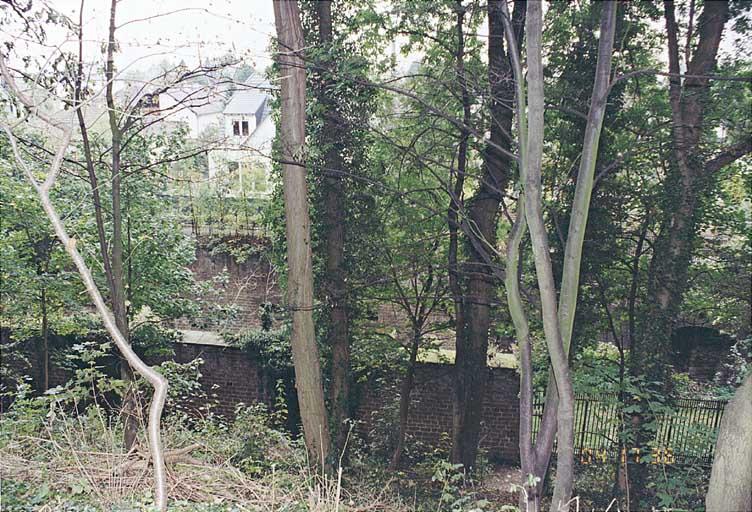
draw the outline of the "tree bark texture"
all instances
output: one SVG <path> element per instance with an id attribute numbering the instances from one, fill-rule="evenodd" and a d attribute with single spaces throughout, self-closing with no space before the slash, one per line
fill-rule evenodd
<path id="1" fill-rule="evenodd" d="M 726 405 L 721 423 L 715 450 L 708 492 L 706 496 L 706 508 L 707 512 L 747 511 L 752 510 L 752 373 L 744 380 L 731 401 Z"/>
<path id="2" fill-rule="evenodd" d="M 556 301 L 556 294 L 547 233 L 545 228 L 542 206 L 541 171 L 544 130 L 544 83 L 542 53 L 542 3 L 529 1 L 527 6 L 526 27 L 528 68 L 527 79 L 528 101 L 528 123 L 524 189 L 526 218 L 531 239 L 541 302 L 543 326 L 548 350 L 559 396 L 557 423 L 558 436 L 557 461 L 557 473 L 551 507 L 554 512 L 569 510 L 574 474 L 574 396 L 567 355 L 563 346 Z"/>
<path id="3" fill-rule="evenodd" d="M 453 407 L 453 439 L 450 459 L 455 463 L 462 463 L 468 472 L 474 467 L 480 430 L 480 414 L 482 407 L 486 357 L 485 352 L 481 354 L 471 346 L 467 327 L 468 299 L 463 289 L 458 256 L 458 238 L 455 238 L 452 249 L 454 260 L 450 265 L 453 269 L 455 282 L 453 291 L 461 297 L 459 303 L 462 313 L 457 320 L 463 324 L 456 329 L 455 381 Z M 463 123 L 466 127 L 470 121 L 470 99 L 465 78 L 464 61 L 465 56 L 464 37 L 464 21 L 465 11 L 460 0 L 456 3 L 457 19 L 456 23 L 457 43 L 455 58 L 455 70 L 460 90 L 463 114 Z M 467 157 L 470 133 L 462 128 L 460 135 L 457 157 L 456 179 L 454 193 L 456 197 L 449 198 L 458 206 L 451 211 L 454 215 L 452 221 L 456 230 L 462 221 L 461 202 L 462 189 L 467 171 Z"/>
<path id="4" fill-rule="evenodd" d="M 708 100 L 709 82 L 708 78 L 685 78 L 683 85 L 680 75 L 678 32 L 673 2 L 664 2 L 669 60 L 669 96 L 672 119 L 672 156 L 664 186 L 663 217 L 659 234 L 654 244 L 655 248 L 648 280 L 648 311 L 643 325 L 644 333 L 636 339 L 636 345 L 632 351 L 636 366 L 642 367 L 649 373 L 662 373 L 667 363 L 672 325 L 677 315 L 686 288 L 687 276 L 696 230 L 698 206 L 709 182 L 705 173 L 705 162 L 698 147 L 702 133 L 705 106 Z M 707 2 L 698 20 L 699 41 L 687 70 L 688 75 L 708 75 L 715 67 L 718 49 L 728 12 L 728 2 Z"/>
<path id="5" fill-rule="evenodd" d="M 110 284 L 110 300 L 115 320 L 119 331 L 130 344 L 130 337 L 124 278 L 122 227 L 121 183 L 120 160 L 122 134 L 119 123 L 113 92 L 115 75 L 114 70 L 114 62 L 117 0 L 111 1 L 105 74 L 106 81 L 105 94 L 111 138 L 111 181 L 112 233 L 110 263 L 111 275 L 107 277 Z M 138 430 L 138 404 L 133 384 L 134 376 L 127 360 L 121 358 L 120 374 L 122 379 L 128 384 L 123 398 L 122 411 L 124 426 L 124 446 L 126 451 L 130 451 L 135 444 Z M 103 254 L 103 259 L 107 258 L 107 254 Z"/>
<path id="6" fill-rule="evenodd" d="M 301 55 L 304 45 L 299 8 L 296 1 L 274 1 L 274 11 L 278 42 L 277 59 L 280 71 L 281 116 L 280 121 L 280 139 L 286 224 L 288 276 L 287 302 L 292 314 L 292 334 L 291 339 L 296 385 L 307 450 L 311 463 L 326 465 L 330 449 L 330 435 L 322 385 L 321 368 L 313 319 L 313 281 L 309 210 L 308 205 L 304 148 L 306 111 L 305 106 L 305 66 Z"/>
<path id="7" fill-rule="evenodd" d="M 508 135 L 511 131 L 513 111 L 507 104 L 515 92 L 511 83 L 509 63 L 503 44 L 504 36 L 500 1 L 491 1 L 488 6 L 489 27 L 489 80 L 491 91 L 490 111 L 491 115 L 490 140 L 484 155 L 484 164 L 478 189 L 467 203 L 466 219 L 459 221 L 467 224 L 463 230 L 467 237 L 467 258 L 462 269 L 467 276 L 460 306 L 463 311 L 458 317 L 462 324 L 457 330 L 456 342 L 454 414 L 452 460 L 470 469 L 475 465 L 477 455 L 487 370 L 487 355 L 492 303 L 495 293 L 495 279 L 492 267 L 500 202 L 509 182 L 511 141 Z M 457 74 L 462 89 L 463 123 L 468 126 L 470 119 L 470 103 L 464 71 L 463 13 L 459 11 L 457 29 L 458 33 Z M 461 141 L 458 162 L 458 174 L 465 174 L 468 133 L 464 133 Z M 524 4 L 516 1 L 514 14 L 516 27 L 523 26 Z"/>
<path id="8" fill-rule="evenodd" d="M 413 337 L 411 343 L 407 370 L 402 383 L 400 393 L 399 416 L 399 427 L 397 442 L 390 464 L 391 469 L 396 470 L 399 466 L 403 451 L 406 434 L 407 423 L 409 418 L 409 413 L 411 394 L 414 384 L 414 380 L 417 356 L 421 341 L 421 327 L 414 327 Z"/>
<path id="9" fill-rule="evenodd" d="M 324 119 L 322 133 L 322 142 L 325 147 L 323 177 L 323 201 L 326 261 L 326 273 L 324 282 L 329 318 L 329 342 L 332 350 L 330 403 L 333 432 L 334 450 L 339 454 L 343 453 L 349 431 L 346 422 L 350 414 L 350 353 L 349 322 L 344 254 L 346 231 L 345 199 L 346 195 L 346 185 L 343 175 L 345 163 L 342 153 L 342 139 L 347 129 L 342 118 L 337 115 L 336 100 L 332 95 L 335 84 L 326 79 L 317 92 L 324 109 Z M 325 47 L 331 47 L 333 40 L 331 1 L 319 1 L 316 5 L 318 17 L 320 43 Z"/>
<path id="10" fill-rule="evenodd" d="M 524 193 L 518 197 L 515 219 L 507 241 L 505 286 L 509 311 L 515 330 L 520 354 L 519 439 L 520 461 L 524 492 L 520 493 L 519 506 L 520 510 L 535 512 L 539 510 L 540 498 L 537 485 L 527 485 L 528 478 L 535 475 L 536 457 L 532 438 L 533 390 L 532 345 L 527 317 L 520 291 L 521 263 L 522 256 L 521 245 L 527 230 Z M 519 137 L 519 181 L 524 183 L 527 157 L 527 125 L 525 85 L 520 55 L 520 40 L 512 28 L 508 8 L 505 2 L 498 2 L 499 6 L 489 4 L 489 20 L 490 26 L 489 37 L 492 42 L 499 30 L 507 30 L 500 35 L 505 36 L 509 49 L 509 56 L 515 87 L 516 118 Z M 501 8 L 501 17 L 497 20 L 498 12 L 491 13 L 491 7 Z M 498 22 L 502 23 L 503 27 L 498 27 Z"/>

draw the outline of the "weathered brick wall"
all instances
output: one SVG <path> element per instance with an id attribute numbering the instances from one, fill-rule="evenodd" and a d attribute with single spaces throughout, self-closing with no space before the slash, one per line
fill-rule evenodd
<path id="1" fill-rule="evenodd" d="M 258 403 L 268 403 L 269 396 L 263 382 L 263 376 L 260 366 L 245 352 L 237 348 L 219 346 L 178 343 L 174 345 L 175 355 L 173 360 L 179 363 L 187 363 L 199 357 L 203 360 L 200 370 L 201 375 L 200 382 L 205 393 L 214 404 L 212 411 L 226 417 L 232 417 L 238 404 L 252 405 Z"/>
<path id="2" fill-rule="evenodd" d="M 214 250 L 209 240 L 198 240 L 196 247 L 196 258 L 190 267 L 197 282 L 213 283 L 214 293 L 212 297 L 199 297 L 215 305 L 230 306 L 236 308 L 237 314 L 226 322 L 222 321 L 216 325 L 215 316 L 210 311 L 198 318 L 178 320 L 176 327 L 182 329 L 203 329 L 215 331 L 238 331 L 260 325 L 259 306 L 264 302 L 279 303 L 280 297 L 276 274 L 266 258 L 254 253 L 241 262 L 226 252 Z M 235 242 L 257 247 L 262 251 L 266 242 L 259 239 L 246 238 Z M 216 279 L 226 271 L 227 282 Z M 227 239 L 231 242 L 235 239 Z"/>
<path id="3" fill-rule="evenodd" d="M 218 404 L 215 408 L 216 412 L 231 418 L 237 404 L 269 403 L 270 391 L 264 386 L 263 373 L 259 364 L 246 353 L 236 348 L 191 344 L 177 344 L 175 360 L 182 363 L 188 362 L 197 357 L 203 358 L 201 383 L 207 394 L 214 395 Z M 413 438 L 430 447 L 438 447 L 450 437 L 452 425 L 453 368 L 450 364 L 418 364 L 415 377 L 415 386 L 411 395 L 411 403 L 407 433 Z M 518 461 L 518 377 L 514 369 L 492 368 L 488 370 L 488 377 L 481 434 L 481 445 L 491 457 L 511 462 Z M 362 391 L 355 417 L 360 420 L 358 430 L 369 442 L 368 431 L 377 418 L 383 418 L 389 405 L 399 399 L 400 376 L 394 375 L 380 380 L 378 386 L 370 381 Z"/>
<path id="4" fill-rule="evenodd" d="M 452 427 L 453 366 L 445 364 L 419 364 L 416 369 L 415 386 L 411 395 L 411 404 L 407 426 L 408 435 L 429 446 L 439 446 L 443 439 L 449 439 Z M 518 461 L 518 419 L 519 415 L 518 392 L 519 381 L 515 370 L 503 368 L 490 368 L 489 372 L 484 404 L 481 437 L 481 445 L 491 457 L 508 461 Z M 399 400 L 399 381 L 396 377 L 385 379 L 380 385 L 366 387 L 357 410 L 357 416 L 363 423 L 359 431 L 366 436 L 371 422 L 384 413 L 390 402 Z"/>
<path id="5" fill-rule="evenodd" d="M 174 360 L 179 363 L 187 363 L 199 357 L 203 359 L 200 382 L 204 391 L 215 404 L 213 412 L 231 418 L 238 404 L 270 403 L 270 389 L 265 384 L 261 365 L 246 352 L 234 347 L 212 345 L 177 343 L 174 347 Z M 452 423 L 452 365 L 428 363 L 417 366 L 408 425 L 408 434 L 428 446 L 436 447 L 450 434 Z M 518 379 L 514 370 L 495 368 L 489 370 L 480 445 L 487 450 L 490 456 L 509 461 L 517 461 L 518 431 Z M 362 392 L 356 414 L 360 422 L 359 432 L 367 434 L 373 422 L 390 414 L 384 410 L 399 397 L 400 376 L 394 375 L 381 380 L 379 385 L 370 382 Z M 52 364 L 51 369 L 52 385 L 61 383 L 69 376 Z M 183 405 L 190 406 L 205 405 L 188 397 Z M 147 362 L 158 365 L 160 359 L 150 358 Z"/>

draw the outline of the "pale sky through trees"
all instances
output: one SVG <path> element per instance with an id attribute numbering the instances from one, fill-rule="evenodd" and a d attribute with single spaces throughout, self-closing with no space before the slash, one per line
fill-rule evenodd
<path id="1" fill-rule="evenodd" d="M 261 72 L 271 64 L 269 43 L 274 34 L 273 0 L 121 0 L 118 4 L 118 33 L 119 51 L 116 55 L 116 66 L 126 72 L 145 70 L 164 61 L 175 63 L 183 61 L 190 67 L 230 53 Z M 106 41 L 110 3 L 99 0 L 87 0 L 84 5 L 85 57 L 89 61 L 101 54 L 102 45 Z M 721 54 L 731 58 L 752 54 L 752 46 L 730 28 L 721 43 Z M 78 23 L 80 0 L 49 0 L 47 4 Z M 69 50 L 75 51 L 75 41 L 59 27 L 48 26 L 49 42 L 53 47 L 61 44 L 66 36 L 71 38 Z M 15 39 L 16 34 L 5 32 L 0 28 L 1 37 Z M 486 24 L 478 29 L 481 34 L 487 34 Z M 31 47 L 31 54 L 47 51 Z M 656 28 L 662 29 L 662 21 L 655 21 Z M 411 62 L 415 58 L 404 59 Z"/>
<path id="2" fill-rule="evenodd" d="M 274 33 L 274 20 L 271 0 L 224 0 L 218 1 L 192 0 L 122 0 L 118 5 L 117 19 L 119 51 L 116 55 L 116 63 L 121 70 L 127 66 L 137 70 L 144 69 L 163 61 L 178 62 L 183 59 L 188 66 L 198 65 L 199 58 L 203 61 L 231 53 L 257 69 L 263 70 L 272 62 L 268 50 L 270 38 Z M 101 52 L 102 43 L 106 42 L 110 3 L 99 0 L 88 0 L 84 8 L 84 37 L 87 43 L 85 50 L 87 61 Z M 78 22 L 80 0 L 53 0 L 46 4 Z M 54 32 L 51 28 L 49 43 L 58 45 L 65 36 L 64 31 Z M 14 37 L 6 33 L 2 37 Z"/>

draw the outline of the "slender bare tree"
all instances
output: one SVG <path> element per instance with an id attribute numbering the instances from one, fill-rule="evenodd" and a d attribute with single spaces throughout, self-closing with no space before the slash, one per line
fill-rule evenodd
<path id="1" fill-rule="evenodd" d="M 16 160 L 37 193 L 44 210 L 53 226 L 56 234 L 74 263 L 108 332 L 127 363 L 153 386 L 154 392 L 149 410 L 148 431 L 147 436 L 155 474 L 155 503 L 160 511 L 166 510 L 167 506 L 166 477 L 163 448 L 161 442 L 160 423 L 168 386 L 166 379 L 143 361 L 132 349 L 129 342 L 119 327 L 115 315 L 107 305 L 94 280 L 91 272 L 77 248 L 75 238 L 70 237 L 49 196 L 50 191 L 53 187 L 60 172 L 65 154 L 69 147 L 75 122 L 74 117 L 80 104 L 73 108 L 67 121 L 59 121 L 55 118 L 44 113 L 32 99 L 22 92 L 9 72 L 4 55 L 0 55 L 0 70 L 6 87 L 16 99 L 24 105 L 51 130 L 61 132 L 60 143 L 43 182 L 39 182 L 21 155 L 11 126 L 3 122 L 2 126 L 9 140 Z"/>

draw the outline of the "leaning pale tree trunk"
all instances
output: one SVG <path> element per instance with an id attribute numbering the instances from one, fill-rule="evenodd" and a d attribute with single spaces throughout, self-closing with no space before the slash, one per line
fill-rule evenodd
<path id="1" fill-rule="evenodd" d="M 520 134 L 520 180 L 525 190 L 519 201 L 517 215 L 507 247 L 507 265 L 506 286 L 510 311 L 520 344 L 521 363 L 520 422 L 520 442 L 521 464 L 524 476 L 533 475 L 542 481 L 547 469 L 557 428 L 567 427 L 566 433 L 559 430 L 559 450 L 553 510 L 567 509 L 573 478 L 573 399 L 568 373 L 567 355 L 571 339 L 579 282 L 581 258 L 601 129 L 608 95 L 616 12 L 615 1 L 604 4 L 601 22 L 601 35 L 596 75 L 586 129 L 565 254 L 564 276 L 557 314 L 552 273 L 540 202 L 540 164 L 543 130 L 543 81 L 540 57 L 540 20 L 530 20 L 529 16 L 540 9 L 539 2 L 534 6 L 529 3 L 528 26 L 537 29 L 537 33 L 528 33 L 528 103 L 530 122 L 528 127 L 525 110 L 522 68 L 507 9 L 504 4 L 506 34 L 517 87 L 518 130 Z M 547 399 L 543 424 L 533 450 L 531 437 L 532 393 L 529 330 L 519 291 L 518 277 L 520 244 L 524 233 L 526 219 L 529 224 L 539 283 L 545 333 L 554 373 Z M 540 484 L 537 488 L 527 487 L 525 508 L 537 510 L 540 490 Z M 559 406 L 559 391 L 563 396 Z"/>
<path id="2" fill-rule="evenodd" d="M 298 4 L 294 1 L 275 1 L 273 5 L 278 39 L 277 57 L 281 87 L 280 148 L 281 153 L 286 224 L 288 275 L 288 305 L 292 313 L 292 332 L 291 341 L 297 391 L 307 450 L 311 462 L 326 466 L 330 448 L 330 436 L 323 391 L 319 353 L 316 342 L 313 315 L 313 282 L 310 231 L 310 219 L 307 198 L 306 169 L 304 161 L 305 121 L 305 65 L 301 55 L 304 44 Z"/>
<path id="3" fill-rule="evenodd" d="M 743 382 L 725 408 L 716 445 L 709 487 L 706 497 L 706 508 L 707 512 L 738 511 L 752 510 L 752 373 Z"/>
<path id="4" fill-rule="evenodd" d="M 84 283 L 108 332 L 128 364 L 147 380 L 154 387 L 154 394 L 149 408 L 148 439 L 155 475 L 155 503 L 158 509 L 162 511 L 167 509 L 166 477 L 163 448 L 161 443 L 160 424 L 168 386 L 166 379 L 143 361 L 133 350 L 119 328 L 112 312 L 108 307 L 95 283 L 90 270 L 76 247 L 76 240 L 70 237 L 51 200 L 49 194 L 59 174 L 64 157 L 70 143 L 73 123 L 73 116 L 68 124 L 60 123 L 40 112 L 32 100 L 22 93 L 11 76 L 5 64 L 5 58 L 0 55 L 0 71 L 7 86 L 15 97 L 51 128 L 57 128 L 63 131 L 61 142 L 44 181 L 40 183 L 22 157 L 10 127 L 3 122 L 3 128 L 7 135 L 17 162 L 38 194 L 44 210 L 53 225 L 56 235 L 75 264 Z"/>

